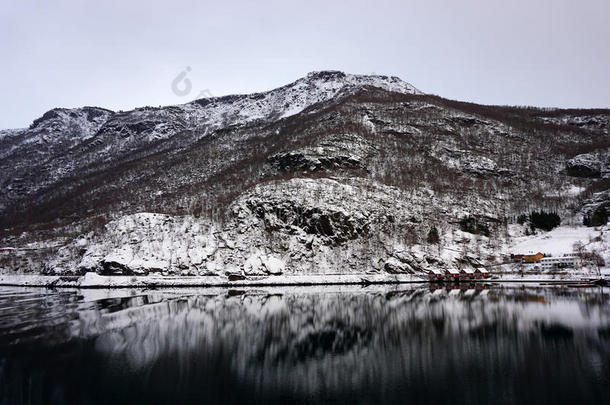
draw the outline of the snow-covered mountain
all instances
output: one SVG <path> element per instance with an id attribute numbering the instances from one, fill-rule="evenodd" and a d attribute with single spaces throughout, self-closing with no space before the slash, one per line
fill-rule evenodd
<path id="1" fill-rule="evenodd" d="M 268 274 L 315 274 L 355 272 L 424 274 L 431 267 L 454 268 L 500 262 L 509 237 L 508 227 L 518 215 L 538 208 L 560 212 L 573 219 L 583 210 L 582 198 L 607 189 L 610 110 L 557 110 L 487 106 L 452 101 L 422 93 L 397 77 L 352 75 L 335 71 L 313 72 L 297 81 L 269 92 L 202 99 L 182 105 L 115 112 L 93 107 L 50 110 L 26 129 L 0 132 L 0 209 L 1 247 L 12 247 L 0 259 L 4 271 L 78 273 L 90 270 L 111 274 L 162 274 L 254 276 Z M 609 205 L 597 198 L 586 204 L 585 216 Z M 438 242 L 427 237 L 433 227 L 441 234 Z"/>
<path id="2" fill-rule="evenodd" d="M 297 114 L 313 104 L 320 103 L 367 86 L 405 94 L 422 94 L 415 87 L 397 77 L 373 75 L 356 75 L 335 71 L 310 72 L 306 77 L 268 92 L 205 98 L 181 105 L 165 107 L 143 107 L 131 111 L 114 113 L 108 110 L 92 107 L 69 109 L 58 108 L 49 111 L 33 122 L 29 129 L 17 130 L 0 130 L 0 138 L 19 139 L 23 142 L 48 142 L 54 134 L 61 132 L 72 137 L 83 141 L 99 134 L 117 132 L 124 137 L 135 136 L 152 141 L 157 139 L 170 137 L 180 130 L 200 130 L 207 127 L 215 128 L 247 123 L 260 120 L 271 121 Z M 11 149 L 2 151 L 10 153 Z"/>
<path id="3" fill-rule="evenodd" d="M 72 109 L 53 109 L 34 121 L 28 129 L 0 131 L 0 183 L 5 191 L 0 197 L 0 212 L 23 197 L 33 194 L 75 173 L 82 175 L 90 164 L 111 164 L 125 157 L 129 158 L 147 148 L 155 148 L 159 143 L 172 139 L 173 143 L 184 147 L 217 129 L 260 121 L 269 122 L 296 114 L 314 104 L 324 102 L 367 86 L 408 94 L 421 94 L 413 86 L 396 77 L 355 75 L 334 71 L 313 72 L 290 84 L 268 92 L 201 99 L 187 104 L 159 108 L 146 107 L 124 112 L 117 112 L 91 107 Z"/>

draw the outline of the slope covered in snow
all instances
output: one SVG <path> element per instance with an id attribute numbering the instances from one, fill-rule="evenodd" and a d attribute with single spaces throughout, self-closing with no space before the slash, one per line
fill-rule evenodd
<path id="1" fill-rule="evenodd" d="M 586 246 L 591 245 L 604 251 L 608 251 L 610 240 L 610 234 L 607 230 L 581 226 L 561 226 L 548 232 L 543 232 L 534 236 L 525 236 L 517 237 L 510 249 L 513 253 L 527 254 L 540 252 L 552 256 L 561 256 L 572 253 L 574 244 L 579 242 Z"/>
<path id="2" fill-rule="evenodd" d="M 70 110 L 59 110 L 36 121 L 30 129 L 6 132 L 0 142 L 23 152 L 6 152 L 0 217 L 0 251 L 0 270 L 9 273 L 81 274 L 89 270 L 104 274 L 140 275 L 153 274 L 224 278 L 310 276 L 363 274 L 370 279 L 399 276 L 422 279 L 431 268 L 452 271 L 497 265 L 509 259 L 505 247 L 513 243 L 510 228 L 518 216 L 536 210 L 555 211 L 572 222 L 582 222 L 583 207 L 593 192 L 608 188 L 602 174 L 583 178 L 567 168 L 584 156 L 606 157 L 606 130 L 574 125 L 569 121 L 545 122 L 542 118 L 560 114 L 581 117 L 591 113 L 474 105 L 422 94 L 410 85 L 394 77 L 350 75 L 334 71 L 314 73 L 270 92 L 204 99 L 178 106 L 155 108 L 147 107 L 125 112 L 83 110 L 73 118 Z M 61 141 L 46 149 L 42 146 L 52 132 Z M 605 200 L 596 202 L 596 220 L 602 219 Z M 610 111 L 595 110 L 596 117 L 610 116 Z M 63 129 L 69 119 L 75 132 Z"/>

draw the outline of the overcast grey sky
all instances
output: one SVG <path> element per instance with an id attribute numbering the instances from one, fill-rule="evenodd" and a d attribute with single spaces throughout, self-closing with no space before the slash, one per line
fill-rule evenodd
<path id="1" fill-rule="evenodd" d="M 352 73 L 397 75 L 425 92 L 479 103 L 575 107 L 610 107 L 610 0 L 528 0 L 316 1 L 155 1 L 0 0 L 0 112 L 0 128 L 24 127 L 47 110 L 56 107 L 101 106 L 115 110 L 147 105 L 164 105 L 188 102 L 204 89 L 215 95 L 261 91 L 284 85 L 313 70 L 336 69 Z M 178 96 L 171 91 L 171 81 L 188 66 L 193 90 L 188 96 Z"/>

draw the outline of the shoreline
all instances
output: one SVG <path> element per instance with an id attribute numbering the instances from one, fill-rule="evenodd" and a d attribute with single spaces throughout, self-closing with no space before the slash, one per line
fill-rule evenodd
<path id="1" fill-rule="evenodd" d="M 385 274 L 343 274 L 248 276 L 239 280 L 231 280 L 226 276 L 102 276 L 95 273 L 88 273 L 82 276 L 8 275 L 0 275 L 0 286 L 29 287 L 74 288 L 153 288 L 176 287 L 244 287 L 342 285 L 375 285 L 390 284 L 427 283 L 431 285 L 452 285 L 482 283 L 544 283 L 565 284 L 592 283 L 597 278 L 585 275 L 566 277 L 536 275 L 520 276 L 513 274 L 494 275 L 490 278 L 478 279 L 466 279 L 458 282 L 452 281 L 432 281 L 425 277 L 420 277 L 408 274 L 389 275 Z"/>

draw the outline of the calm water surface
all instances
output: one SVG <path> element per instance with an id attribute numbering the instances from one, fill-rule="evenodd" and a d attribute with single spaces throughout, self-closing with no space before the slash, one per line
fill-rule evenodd
<path id="1" fill-rule="evenodd" d="M 525 286 L 480 286 L 471 289 L 431 288 L 428 284 L 390 287 L 334 287 L 172 290 L 63 290 L 0 288 L 0 404 L 241 403 L 300 403 L 545 404 L 610 404 L 610 289 Z"/>

